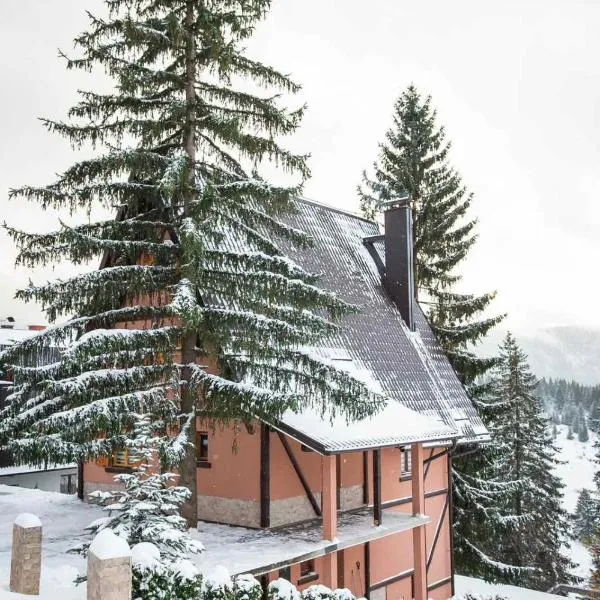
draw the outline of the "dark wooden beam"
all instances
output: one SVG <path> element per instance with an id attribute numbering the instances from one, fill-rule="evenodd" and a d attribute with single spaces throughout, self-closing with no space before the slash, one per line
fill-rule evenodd
<path id="1" fill-rule="evenodd" d="M 368 451 L 364 451 L 363 454 L 363 504 L 369 504 L 369 498 L 368 475 Z"/>
<path id="2" fill-rule="evenodd" d="M 382 507 L 385 509 L 394 507 L 410 503 L 412 500 L 412 496 L 406 496 L 406 497 L 384 502 L 382 503 Z M 448 492 L 448 488 L 441 488 L 443 489 L 433 490 L 425 493 L 425 497 L 426 499 L 447 494 Z"/>
<path id="3" fill-rule="evenodd" d="M 452 582 L 453 577 L 449 577 L 442 579 L 435 582 L 429 585 L 428 586 L 428 591 L 432 591 L 447 584 Z"/>
<path id="4" fill-rule="evenodd" d="M 317 517 L 318 516 L 322 516 L 321 508 L 315 497 L 293 452 L 285 436 L 280 432 L 278 432 L 278 436 L 299 479 L 307 497 Z"/>
<path id="5" fill-rule="evenodd" d="M 264 574 L 260 576 L 260 582 L 262 590 L 262 596 L 263 600 L 267 600 L 268 596 L 268 591 L 269 579 L 268 575 Z"/>
<path id="6" fill-rule="evenodd" d="M 432 462 L 433 458 L 434 449 L 432 448 L 430 452 L 429 457 L 427 458 L 423 461 L 426 466 L 425 467 L 424 476 L 424 480 L 428 479 L 427 478 L 428 472 Z"/>
<path id="7" fill-rule="evenodd" d="M 382 524 L 382 511 L 381 488 L 381 450 L 375 449 L 373 452 L 373 507 L 374 523 L 377 527 Z"/>
<path id="8" fill-rule="evenodd" d="M 365 580 L 365 585 L 364 587 L 366 600 L 370 600 L 371 573 L 370 572 L 370 544 L 368 541 L 364 546 L 364 562 L 365 568 L 364 572 Z"/>
<path id="9" fill-rule="evenodd" d="M 84 500 L 84 463 L 79 460 L 77 470 L 77 495 L 79 500 Z"/>
<path id="10" fill-rule="evenodd" d="M 445 449 L 445 450 L 439 453 L 434 455 L 431 453 L 429 457 L 424 460 L 424 464 L 429 462 L 434 461 L 448 454 L 449 454 L 450 450 L 449 449 Z"/>
<path id="11" fill-rule="evenodd" d="M 342 589 L 350 585 L 346 585 L 344 578 L 344 574 L 345 550 L 340 550 L 337 554 L 337 562 L 338 560 L 337 568 L 338 572 L 337 587 L 338 589 Z"/>
<path id="12" fill-rule="evenodd" d="M 270 527 L 270 429 L 268 425 L 261 423 L 260 432 L 260 527 L 265 528 Z"/>
<path id="13" fill-rule="evenodd" d="M 341 455 L 337 454 L 336 457 L 336 499 L 337 511 L 341 511 L 341 470 L 342 466 Z"/>
<path id="14" fill-rule="evenodd" d="M 414 569 L 409 569 L 405 571 L 382 581 L 374 584 L 370 587 L 370 591 L 374 591 L 381 588 L 398 582 L 413 576 Z"/>
<path id="15" fill-rule="evenodd" d="M 441 513 L 440 518 L 437 524 L 432 544 L 429 555 L 427 561 L 427 569 L 429 569 L 431 563 L 435 552 L 441 531 L 447 513 L 449 502 L 449 498 L 450 494 L 449 491 L 446 495 L 442 512 Z"/>

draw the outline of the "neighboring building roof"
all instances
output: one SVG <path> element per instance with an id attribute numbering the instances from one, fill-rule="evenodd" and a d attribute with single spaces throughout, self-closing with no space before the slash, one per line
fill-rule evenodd
<path id="1" fill-rule="evenodd" d="M 69 463 L 61 465 L 55 465 L 53 464 L 45 466 L 27 465 L 0 467 L 0 482 L 2 477 L 6 477 L 41 472 L 45 472 L 67 470 L 75 471 L 77 468 L 77 463 Z"/>
<path id="2" fill-rule="evenodd" d="M 27 328 L 14 327 L 10 328 L 0 327 L 0 353 L 14 344 L 39 334 L 45 329 L 40 326 L 31 326 Z M 54 363 L 60 359 L 60 351 L 58 347 L 54 346 L 46 346 L 37 351 L 33 358 L 29 358 L 26 362 L 28 366 L 42 366 Z"/>
<path id="3" fill-rule="evenodd" d="M 7 347 L 11 345 L 16 342 L 19 342 L 30 337 L 40 332 L 34 330 L 26 329 L 10 328 L 6 328 L 0 327 L 0 349 Z"/>
<path id="4" fill-rule="evenodd" d="M 392 437 L 398 446 L 415 441 L 431 441 L 445 435 L 447 439 L 458 436 L 461 443 L 489 440 L 489 435 L 476 410 L 437 341 L 420 307 L 416 311 L 416 332 L 410 332 L 382 284 L 380 274 L 363 241 L 365 237 L 379 235 L 378 224 L 349 213 L 301 198 L 297 203 L 297 213 L 284 217 L 287 223 L 306 232 L 315 240 L 312 248 L 299 250 L 290 245 L 282 244 L 286 253 L 306 270 L 322 274 L 321 284 L 348 302 L 359 307 L 361 312 L 344 318 L 340 332 L 331 343 L 334 351 L 344 351 L 345 357 L 341 360 L 349 360 L 366 372 L 387 397 L 419 415 L 404 412 L 393 417 L 398 408 L 392 407 L 382 417 L 336 428 L 335 436 L 330 422 L 322 419 L 319 414 L 287 415 L 282 419 L 282 428 L 312 433 L 315 439 L 326 450 L 338 452 L 345 443 L 349 448 L 369 440 L 375 445 L 392 445 Z M 428 425 L 416 416 L 428 418 Z M 393 419 L 391 428 L 386 420 Z"/>

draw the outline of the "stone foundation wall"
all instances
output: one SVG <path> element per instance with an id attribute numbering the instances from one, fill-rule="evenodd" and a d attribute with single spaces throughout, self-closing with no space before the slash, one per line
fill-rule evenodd
<path id="1" fill-rule="evenodd" d="M 272 501 L 270 507 L 270 515 L 271 527 L 275 527 L 307 520 L 314 519 L 316 516 L 311 504 L 306 495 Z M 321 505 L 321 493 L 318 492 L 314 494 L 318 504 Z"/>
<path id="2" fill-rule="evenodd" d="M 198 496 L 198 519 L 203 520 L 212 521 L 220 523 L 256 528 L 260 528 L 260 503 L 246 500 L 226 498 L 210 496 Z"/>
<path id="3" fill-rule="evenodd" d="M 105 483 L 84 481 L 84 500 L 88 501 L 88 494 L 94 491 L 113 491 L 117 490 L 124 489 L 123 484 L 117 483 Z"/>
<path id="4" fill-rule="evenodd" d="M 344 511 L 356 509 L 364 506 L 363 497 L 363 485 L 362 484 L 340 489 L 340 510 Z"/>

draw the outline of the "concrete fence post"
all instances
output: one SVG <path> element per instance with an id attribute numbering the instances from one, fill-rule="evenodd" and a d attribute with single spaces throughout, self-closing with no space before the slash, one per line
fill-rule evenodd
<path id="1" fill-rule="evenodd" d="M 39 595 L 41 566 L 42 524 L 38 517 L 29 513 L 21 513 L 15 520 L 13 527 L 12 554 L 11 559 L 10 592 L 31 595 Z"/>
<path id="2" fill-rule="evenodd" d="M 87 588 L 87 600 L 131 600 L 132 588 L 131 551 L 127 542 L 114 534 L 111 530 L 105 529 L 97 534 L 89 548 L 88 555 Z"/>

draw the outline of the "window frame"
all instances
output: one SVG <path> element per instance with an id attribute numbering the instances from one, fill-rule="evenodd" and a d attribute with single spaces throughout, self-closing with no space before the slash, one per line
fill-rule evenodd
<path id="1" fill-rule="evenodd" d="M 196 431 L 196 461 L 197 467 L 202 468 L 211 468 L 210 456 L 209 433 L 206 431 Z M 206 453 L 202 452 L 205 448 Z"/>
<path id="2" fill-rule="evenodd" d="M 406 447 L 400 447 L 401 454 L 400 459 L 400 481 L 409 481 L 412 477 L 412 453 L 410 447 L 404 446 Z"/>
<path id="3" fill-rule="evenodd" d="M 316 569 L 315 563 L 315 559 L 307 559 L 309 560 L 302 561 L 299 566 L 300 572 L 299 577 L 297 581 L 297 585 L 303 585 L 307 583 L 313 582 L 319 579 L 319 575 Z"/>
<path id="4" fill-rule="evenodd" d="M 105 468 L 106 472 L 131 472 L 136 465 L 136 463 L 131 461 L 129 452 L 127 449 L 124 449 L 113 452 L 107 459 L 107 464 Z M 124 454 L 124 460 L 122 461 L 116 459 L 117 454 Z"/>

